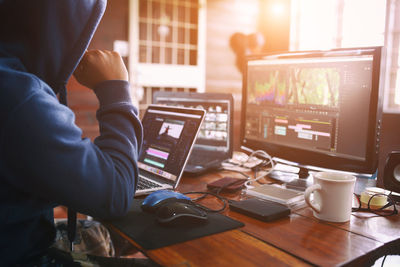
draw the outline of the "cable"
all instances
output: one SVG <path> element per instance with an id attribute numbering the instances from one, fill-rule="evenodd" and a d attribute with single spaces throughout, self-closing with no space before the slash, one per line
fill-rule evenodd
<path id="1" fill-rule="evenodd" d="M 385 255 L 382 261 L 381 266 L 382 267 L 384 266 L 384 263 L 386 259 L 387 255 Z"/>
<path id="2" fill-rule="evenodd" d="M 211 212 L 220 212 L 224 210 L 227 206 L 227 202 L 226 198 L 214 193 L 205 191 L 192 191 L 183 193 L 184 195 L 193 194 L 203 194 L 202 196 L 192 199 L 192 200 L 196 206 L 206 211 Z M 211 195 L 217 198 L 223 203 L 223 207 L 219 209 L 213 210 L 215 209 L 211 209 L 200 204 L 195 202 L 196 201 L 200 200 L 206 197 L 207 195 Z"/>
<path id="3" fill-rule="evenodd" d="M 236 170 L 233 168 L 238 167 L 243 168 L 247 170 L 251 170 L 251 167 L 247 166 L 244 165 L 249 162 L 250 159 L 248 155 L 242 152 L 246 157 L 245 159 L 243 156 L 241 158 L 233 156 L 233 158 L 224 160 L 222 164 L 222 169 L 230 171 L 231 170 Z M 231 169 L 232 168 L 234 169 Z"/>
<path id="4" fill-rule="evenodd" d="M 256 177 L 254 179 L 250 179 L 244 184 L 246 188 L 249 188 L 251 183 L 263 178 L 269 174 L 274 170 L 275 166 L 275 164 L 271 156 L 266 152 L 262 150 L 255 150 L 257 151 L 253 151 L 249 156 L 248 160 L 252 157 L 258 155 L 266 159 L 265 165 L 271 165 L 271 167 L 264 173 L 258 176 L 254 176 Z"/>
<path id="5" fill-rule="evenodd" d="M 224 210 L 227 206 L 227 199 L 219 195 L 222 190 L 228 187 L 237 183 L 241 182 L 243 181 L 234 181 L 231 183 L 229 183 L 217 189 L 216 193 L 205 191 L 192 191 L 183 193 L 184 195 L 193 194 L 202 194 L 201 196 L 196 198 L 192 200 L 196 206 L 209 212 L 220 212 Z M 248 180 L 244 184 L 245 187 L 248 188 L 252 182 L 256 181 L 266 176 L 272 172 L 275 168 L 275 164 L 271 156 L 266 152 L 262 150 L 257 150 L 252 152 L 244 163 L 248 162 L 254 156 L 258 155 L 264 158 L 264 160 L 261 164 L 265 166 L 271 165 L 267 172 L 257 177 L 257 176 L 253 179 L 250 178 L 250 176 L 241 171 L 235 170 L 227 170 L 230 171 L 236 172 L 244 176 Z M 223 203 L 223 207 L 219 209 L 214 210 L 195 202 L 205 198 L 207 195 L 211 195 L 219 199 Z M 221 170 L 225 170 L 225 168 L 221 168 Z M 256 166 L 257 168 L 260 164 Z"/>
<path id="6" fill-rule="evenodd" d="M 250 176 L 241 171 L 237 170 L 220 168 L 222 169 L 219 170 L 223 171 L 223 170 L 231 172 L 235 172 L 240 174 L 244 176 L 246 179 L 250 179 Z"/>

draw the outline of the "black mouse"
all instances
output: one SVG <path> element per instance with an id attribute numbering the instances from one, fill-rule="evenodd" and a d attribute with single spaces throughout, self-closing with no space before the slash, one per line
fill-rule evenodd
<path id="1" fill-rule="evenodd" d="M 156 211 L 158 208 L 168 202 L 175 201 L 178 199 L 184 201 L 188 201 L 190 203 L 191 199 L 185 195 L 178 192 L 173 191 L 169 190 L 159 190 L 152 193 L 145 198 L 141 205 L 141 208 L 143 211 L 152 212 Z"/>
<path id="2" fill-rule="evenodd" d="M 204 223 L 208 221 L 207 213 L 204 210 L 192 203 L 185 201 L 176 200 L 176 201 L 166 203 L 157 209 L 156 214 L 156 219 L 158 223 L 165 225 L 179 225 L 192 226 Z"/>

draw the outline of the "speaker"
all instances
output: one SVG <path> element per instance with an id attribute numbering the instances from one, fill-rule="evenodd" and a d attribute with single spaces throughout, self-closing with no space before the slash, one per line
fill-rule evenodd
<path id="1" fill-rule="evenodd" d="M 400 151 L 394 151 L 388 154 L 383 176 L 383 181 L 385 189 L 399 193 L 400 193 Z"/>

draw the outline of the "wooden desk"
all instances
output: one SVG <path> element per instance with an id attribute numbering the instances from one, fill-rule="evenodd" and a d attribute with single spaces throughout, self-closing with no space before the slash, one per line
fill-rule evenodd
<path id="1" fill-rule="evenodd" d="M 379 217 L 364 213 L 352 214 L 350 222 L 344 223 L 329 223 L 320 221 L 313 217 L 311 209 L 307 207 L 293 212 L 289 217 L 272 222 L 263 222 L 226 209 L 224 214 L 245 223 L 245 227 L 235 230 L 221 233 L 162 248 L 142 252 L 162 266 L 302 266 L 316 265 L 321 266 L 370 266 L 380 257 L 387 254 L 400 254 L 400 215 L 385 217 Z M 240 174 L 223 172 L 209 174 L 201 177 L 183 177 L 178 190 L 182 192 L 195 191 L 205 191 L 207 183 L 227 175 L 240 177 Z M 211 197 L 202 200 L 202 204 L 212 208 L 220 207 L 218 201 Z M 224 195 L 229 198 L 238 200 L 244 196 L 239 193 Z M 134 241 L 125 236 L 130 242 L 140 248 Z"/>

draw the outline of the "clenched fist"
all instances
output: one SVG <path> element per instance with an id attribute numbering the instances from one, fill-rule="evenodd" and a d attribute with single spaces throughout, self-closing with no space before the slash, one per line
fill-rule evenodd
<path id="1" fill-rule="evenodd" d="M 124 80 L 128 81 L 128 73 L 123 61 L 121 57 L 118 53 L 113 51 L 99 50 L 90 50 L 85 53 L 74 73 L 74 75 L 78 82 L 85 86 L 93 89 L 95 86 L 101 82 L 109 80 Z"/>

